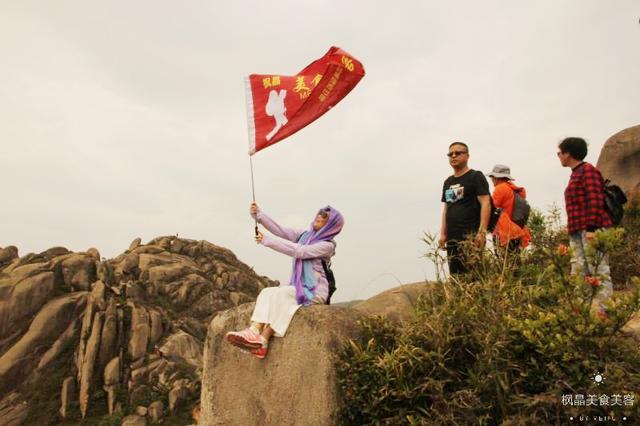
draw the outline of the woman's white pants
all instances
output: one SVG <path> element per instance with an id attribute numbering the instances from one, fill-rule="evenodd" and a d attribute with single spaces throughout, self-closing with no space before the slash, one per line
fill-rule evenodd
<path id="1" fill-rule="evenodd" d="M 269 324 L 274 331 L 275 336 L 284 337 L 287 329 L 295 313 L 300 307 L 296 300 L 295 288 L 290 285 L 276 287 L 268 287 L 262 290 L 257 298 L 251 321 L 259 323 Z"/>

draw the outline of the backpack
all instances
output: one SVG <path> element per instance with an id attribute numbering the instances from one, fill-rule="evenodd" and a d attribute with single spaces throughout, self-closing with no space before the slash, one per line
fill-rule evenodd
<path id="1" fill-rule="evenodd" d="M 618 186 L 612 183 L 607 178 L 604 182 L 605 208 L 615 226 L 619 226 L 622 220 L 624 213 L 624 209 L 623 205 L 627 202 L 627 198 L 623 190 Z"/>
<path id="2" fill-rule="evenodd" d="M 524 197 L 519 194 L 520 190 L 513 190 L 514 198 L 512 212 L 512 221 L 516 224 L 522 228 L 527 224 L 531 209 L 529 204 Z"/>
<path id="3" fill-rule="evenodd" d="M 499 219 L 501 214 L 502 214 L 503 209 L 495 207 L 494 202 L 493 204 L 493 199 L 492 197 L 490 198 L 491 204 L 491 211 L 488 225 L 487 226 L 487 231 L 491 233 L 492 232 L 494 231 Z"/>
<path id="4" fill-rule="evenodd" d="M 335 277 L 333 272 L 330 268 L 330 262 L 329 264 L 323 259 L 321 259 L 322 265 L 329 285 L 328 287 L 329 291 L 328 296 L 326 303 L 328 305 L 330 304 L 330 300 L 332 295 L 336 290 L 336 286 Z"/>
<path id="5" fill-rule="evenodd" d="M 326 263 L 325 259 L 321 259 L 322 266 L 328 283 L 328 295 L 327 299 L 325 303 L 329 305 L 332 294 L 336 291 L 336 286 L 335 277 L 333 272 L 330 267 L 330 260 Z M 299 241 L 304 233 L 297 238 L 296 242 L 300 242 Z M 335 248 L 335 242 L 332 240 L 330 240 L 334 245 Z"/>

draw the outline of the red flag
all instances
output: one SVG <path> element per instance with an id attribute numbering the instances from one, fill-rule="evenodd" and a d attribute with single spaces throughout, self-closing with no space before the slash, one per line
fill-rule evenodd
<path id="1" fill-rule="evenodd" d="M 251 155 L 291 135 L 309 124 L 324 114 L 349 93 L 365 74 L 362 64 L 352 56 L 338 47 L 332 47 L 323 57 L 315 61 L 294 76 L 252 74 L 246 78 L 246 87 L 250 148 Z"/>

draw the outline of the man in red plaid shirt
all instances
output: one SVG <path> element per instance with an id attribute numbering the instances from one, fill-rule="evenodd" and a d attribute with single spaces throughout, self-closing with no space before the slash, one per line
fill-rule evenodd
<path id="1" fill-rule="evenodd" d="M 582 273 L 591 282 L 599 282 L 590 277 L 598 277 L 600 281 L 598 292 L 594 298 L 598 316 L 606 318 L 606 303 L 610 298 L 613 292 L 607 255 L 587 256 L 587 247 L 593 242 L 596 230 L 613 226 L 611 218 L 605 209 L 604 181 L 599 170 L 588 162 L 583 161 L 587 154 L 587 143 L 583 138 L 570 137 L 563 140 L 559 145 L 558 155 L 561 165 L 572 169 L 571 178 L 564 192 L 568 223 L 568 231 L 573 252 L 571 263 L 571 274 Z M 598 265 L 594 264 L 594 257 L 599 260 Z"/>

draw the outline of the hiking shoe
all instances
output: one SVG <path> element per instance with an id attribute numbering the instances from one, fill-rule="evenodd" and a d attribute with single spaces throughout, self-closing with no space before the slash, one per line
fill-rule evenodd
<path id="1" fill-rule="evenodd" d="M 266 347 L 261 347 L 257 349 L 251 349 L 250 352 L 252 355 L 260 359 L 261 359 L 265 358 L 268 352 L 268 348 Z"/>
<path id="2" fill-rule="evenodd" d="M 262 347 L 263 341 L 263 337 L 259 334 L 256 333 L 249 328 L 244 329 L 244 330 L 236 332 L 228 332 L 225 337 L 229 343 L 242 349 L 258 349 Z"/>

